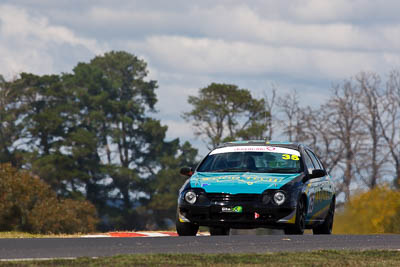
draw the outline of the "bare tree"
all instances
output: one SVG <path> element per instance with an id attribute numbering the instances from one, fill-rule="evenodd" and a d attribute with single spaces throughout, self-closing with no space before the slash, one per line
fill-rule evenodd
<path id="1" fill-rule="evenodd" d="M 386 86 L 386 91 L 383 100 L 383 108 L 382 114 L 379 114 L 380 117 L 378 121 L 380 125 L 382 131 L 383 137 L 387 144 L 392 161 L 393 161 L 395 173 L 394 178 L 394 185 L 400 190 L 400 125 L 400 73 L 398 70 L 394 70 L 389 74 L 389 79 Z"/>
<path id="2" fill-rule="evenodd" d="M 361 109 L 360 118 L 368 136 L 363 148 L 359 153 L 356 160 L 357 176 L 371 189 L 375 187 L 378 181 L 382 176 L 383 166 L 387 160 L 387 154 L 384 150 L 383 137 L 381 127 L 383 123 L 379 121 L 383 118 L 380 115 L 384 108 L 382 105 L 383 95 L 381 85 L 381 80 L 379 75 L 375 73 L 369 73 L 361 72 L 356 77 L 359 86 L 360 94 L 360 101 Z"/>
<path id="3" fill-rule="evenodd" d="M 393 180 L 396 187 L 400 189 L 400 70 L 390 72 L 389 78 L 385 86 L 378 74 L 361 72 L 354 77 L 334 86 L 332 90 L 332 95 L 327 102 L 317 108 L 301 107 L 297 91 L 285 95 L 276 97 L 274 89 L 272 95 L 264 96 L 266 108 L 271 115 L 268 122 L 268 129 L 267 138 L 272 139 L 274 129 L 280 129 L 281 133 L 285 135 L 289 141 L 301 142 L 311 146 L 322 159 L 328 171 L 338 178 L 338 193 L 344 193 L 345 200 L 349 199 L 351 186 L 363 184 L 371 189 L 378 185 L 381 179 L 389 174 L 393 173 Z M 393 168 L 393 172 L 389 172 L 390 168 Z"/>
<path id="4" fill-rule="evenodd" d="M 334 139 L 341 142 L 342 154 L 342 159 L 338 166 L 342 171 L 342 178 L 338 185 L 338 192 L 344 192 L 346 202 L 350 197 L 350 187 L 354 179 L 356 170 L 354 167 L 356 156 L 360 150 L 365 139 L 365 133 L 362 127 L 361 113 L 360 94 L 352 80 L 348 80 L 333 88 L 333 95 L 326 105 L 328 110 L 327 117 L 327 123 L 333 127 L 330 131 Z"/>
<path id="5" fill-rule="evenodd" d="M 329 123 L 330 110 L 327 109 L 325 105 L 323 105 L 317 109 L 311 109 L 311 107 L 301 108 L 303 130 L 305 137 L 304 142 L 315 150 L 315 151 L 324 163 L 325 167 L 329 173 L 333 171 L 340 161 L 342 157 L 343 153 L 343 143 L 338 139 L 334 135 L 332 131 L 336 126 Z"/>
<path id="6" fill-rule="evenodd" d="M 296 90 L 293 90 L 293 92 L 287 94 L 283 97 L 279 97 L 277 104 L 281 115 L 279 118 L 279 122 L 280 126 L 283 130 L 283 134 L 284 134 L 288 137 L 288 141 L 293 142 L 301 142 L 305 140 L 305 137 L 303 131 L 302 122 L 302 118 L 301 109 L 299 105 L 299 98 Z"/>
<path id="7" fill-rule="evenodd" d="M 332 172 L 342 159 L 343 151 L 343 142 L 336 137 L 333 130 L 336 127 L 336 123 L 332 124 L 330 118 L 332 110 L 327 107 L 327 104 L 322 105 L 318 108 L 314 109 L 308 106 L 303 108 L 299 104 L 299 99 L 297 91 L 295 89 L 292 94 L 287 94 L 283 97 L 279 97 L 278 100 L 279 116 L 272 117 L 274 118 L 279 117 L 279 123 L 283 133 L 285 134 L 290 141 L 300 142 L 308 145 L 313 148 L 323 161 L 328 172 Z"/>
<path id="8" fill-rule="evenodd" d="M 267 130 L 266 133 L 266 137 L 265 135 L 266 140 L 272 140 L 274 132 L 274 130 L 277 118 L 275 114 L 276 96 L 276 86 L 272 85 L 272 91 L 269 95 L 264 92 L 264 98 L 266 114 L 265 118 L 265 122 Z M 269 116 L 266 115 L 269 114 Z"/>

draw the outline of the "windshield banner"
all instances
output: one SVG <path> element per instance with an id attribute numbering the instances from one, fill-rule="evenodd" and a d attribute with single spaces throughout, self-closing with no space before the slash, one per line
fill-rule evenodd
<path id="1" fill-rule="evenodd" d="M 211 152 L 210 155 L 225 153 L 236 152 L 268 152 L 275 153 L 288 154 L 300 156 L 300 155 L 299 151 L 291 149 L 279 147 L 267 146 L 233 146 L 229 147 L 225 147 L 216 149 Z"/>

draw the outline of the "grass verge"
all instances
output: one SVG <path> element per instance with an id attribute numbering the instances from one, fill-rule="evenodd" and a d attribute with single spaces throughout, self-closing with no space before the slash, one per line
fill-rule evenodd
<path id="1" fill-rule="evenodd" d="M 71 235 L 63 234 L 50 234 L 46 235 L 42 234 L 32 234 L 24 232 L 19 232 L 11 231 L 9 232 L 0 232 L 0 238 L 68 238 L 79 237 L 83 234 L 75 234 Z"/>
<path id="2" fill-rule="evenodd" d="M 0 266 L 275 266 L 373 266 L 400 266 L 400 251 L 384 251 L 380 250 L 360 251 L 348 251 L 328 250 L 326 251 L 302 252 L 278 253 L 254 254 L 152 254 L 146 255 L 142 254 L 134 255 L 123 255 L 111 257 L 94 258 L 80 258 L 73 260 L 24 261 L 0 262 Z"/>

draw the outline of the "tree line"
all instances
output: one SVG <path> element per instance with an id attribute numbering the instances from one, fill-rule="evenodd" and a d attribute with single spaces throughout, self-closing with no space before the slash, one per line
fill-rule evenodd
<path id="1" fill-rule="evenodd" d="M 387 80 L 382 80 L 381 76 L 375 73 L 361 72 L 353 77 L 333 86 L 330 95 L 325 102 L 318 107 L 301 106 L 298 101 L 296 93 L 281 98 L 276 108 L 282 116 L 275 122 L 279 123 L 290 140 L 306 143 L 315 149 L 337 182 L 337 192 L 344 195 L 345 202 L 350 199 L 352 188 L 362 187 L 370 189 L 388 182 L 393 188 L 400 189 L 400 74 L 396 69 L 388 74 Z"/>
<path id="2" fill-rule="evenodd" d="M 100 222 L 97 226 L 99 230 L 120 229 L 154 229 L 170 227 L 175 219 L 177 191 L 186 178 L 179 176 L 179 167 L 184 166 L 195 166 L 200 159 L 197 151 L 190 143 L 166 139 L 167 126 L 153 117 L 155 113 L 157 82 L 147 78 L 148 71 L 146 63 L 132 54 L 122 51 L 114 51 L 95 57 L 90 62 L 77 64 L 70 73 L 55 75 L 39 75 L 24 73 L 9 81 L 0 76 L 0 163 L 9 163 L 16 169 L 25 170 L 33 176 L 38 177 L 52 189 L 61 203 L 66 199 L 87 201 L 94 204 Z M 400 73 L 393 70 L 383 82 L 377 73 L 361 73 L 332 87 L 330 96 L 318 107 L 303 106 L 300 102 L 301 93 L 294 91 L 283 96 L 277 88 L 269 88 L 263 97 L 255 97 L 249 91 L 232 84 L 213 83 L 199 90 L 198 95 L 187 98 L 192 109 L 183 113 L 182 117 L 193 126 L 194 134 L 202 139 L 210 149 L 220 143 L 237 139 L 279 139 L 304 143 L 314 148 L 337 183 L 337 189 L 345 201 L 349 201 L 353 187 L 360 185 L 372 189 L 385 182 L 391 182 L 394 188 L 400 188 Z"/>
<path id="3" fill-rule="evenodd" d="M 167 219 L 174 220 L 175 212 L 176 193 L 185 179 L 178 175 L 180 166 L 189 165 L 196 161 L 197 150 L 188 143 L 183 143 L 178 139 L 167 141 L 165 137 L 167 128 L 151 116 L 155 111 L 157 82 L 146 78 L 148 72 L 146 63 L 133 55 L 122 51 L 117 52 L 113 51 L 94 58 L 88 63 L 78 63 L 71 72 L 57 75 L 36 75 L 22 72 L 17 79 L 10 81 L 1 78 L 0 91 L 0 162 L 10 162 L 14 168 L 27 170 L 48 184 L 60 199 L 85 199 L 94 204 L 101 222 L 98 226 L 100 230 L 117 229 L 146 229 L 165 227 L 168 223 Z"/>
<path id="4" fill-rule="evenodd" d="M 283 95 L 279 95 L 279 89 L 273 88 L 265 92 L 264 96 L 254 100 L 250 95 L 248 90 L 240 89 L 233 85 L 213 84 L 200 90 L 198 96 L 191 96 L 188 101 L 194 107 L 191 111 L 184 113 L 184 118 L 194 126 L 195 134 L 203 138 L 210 148 L 222 141 L 228 141 L 234 139 L 277 139 L 303 143 L 313 148 L 321 158 L 337 183 L 337 192 L 346 202 L 350 198 L 352 189 L 361 187 L 372 189 L 380 184 L 389 183 L 395 188 L 400 189 L 400 71 L 394 70 L 388 74 L 387 80 L 382 80 L 379 74 L 362 72 L 332 87 L 326 101 L 316 107 L 305 106 L 300 103 L 301 94 L 295 90 Z"/>

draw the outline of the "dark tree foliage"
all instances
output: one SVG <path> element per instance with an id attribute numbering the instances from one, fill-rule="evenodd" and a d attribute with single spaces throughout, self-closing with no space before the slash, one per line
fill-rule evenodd
<path id="1" fill-rule="evenodd" d="M 18 171 L 9 164 L 0 164 L 0 231 L 24 231 L 34 233 L 60 233 L 93 232 L 98 221 L 95 208 L 90 202 L 83 200 L 71 200 L 73 199 L 61 200 L 57 199 L 55 192 L 44 182 L 40 178 L 33 176 L 26 171 Z"/>
<path id="2" fill-rule="evenodd" d="M 240 89 L 235 85 L 213 83 L 207 87 L 200 89 L 198 96 L 189 96 L 188 102 L 192 105 L 192 111 L 184 113 L 183 117 L 194 126 L 196 135 L 203 137 L 211 149 L 222 142 L 231 141 L 237 139 L 265 139 L 267 132 L 268 119 L 270 115 L 267 110 L 264 99 L 254 99 L 248 89 Z"/>
<path id="3" fill-rule="evenodd" d="M 13 143 L 23 155 L 23 159 L 22 163 L 25 167 L 30 169 L 51 185 L 53 189 L 62 194 L 67 193 L 66 182 L 74 178 L 69 172 L 73 167 L 73 163 L 67 153 L 64 153 L 66 141 L 69 133 L 68 124 L 68 119 L 71 115 L 72 110 L 69 101 L 69 93 L 64 87 L 62 77 L 55 75 L 49 75 L 39 76 L 32 74 L 22 73 L 18 79 L 9 84 L 11 93 L 14 97 L 14 102 L 11 103 L 9 113 L 16 118 L 15 122 L 18 130 L 18 137 L 17 144 Z"/>
<path id="4" fill-rule="evenodd" d="M 15 95 L 10 87 L 10 83 L 5 81 L 3 77 L 0 74 L 0 163 L 11 162 L 15 166 L 21 166 L 21 157 L 17 147 L 13 145 L 15 141 L 19 139 L 20 132 L 20 128 L 18 127 L 17 120 L 18 114 L 14 111 L 15 109 L 14 105 L 18 102 Z"/>
<path id="5" fill-rule="evenodd" d="M 193 150 L 189 144 L 180 145 L 179 140 L 165 141 L 167 127 L 149 115 L 155 112 L 157 82 L 147 79 L 147 66 L 144 61 L 131 54 L 124 52 L 111 52 L 96 57 L 88 63 L 79 63 L 70 74 L 40 76 L 23 72 L 19 78 L 11 82 L 1 81 L 0 101 L 4 104 L 0 110 L 1 121 L 0 160 L 4 162 L 13 162 L 14 166 L 28 169 L 48 183 L 59 196 L 75 199 L 86 199 L 94 203 L 102 220 L 102 228 L 125 229 L 140 229 L 150 225 L 157 228 L 164 225 L 165 218 L 170 218 L 170 212 L 153 212 L 149 205 L 157 194 L 153 186 L 165 171 L 173 170 L 177 176 L 169 175 L 170 179 L 180 179 L 178 174 L 179 164 L 183 163 L 183 153 L 190 152 L 189 159 L 194 161 L 197 151 Z M 176 198 L 177 193 L 176 186 L 171 189 Z"/>
<path id="6" fill-rule="evenodd" d="M 143 221 L 135 210 L 138 203 L 138 196 L 146 190 L 147 185 L 142 179 L 152 174 L 159 166 L 158 159 L 168 145 L 164 140 L 167 127 L 161 126 L 160 122 L 148 116 L 148 112 L 154 112 L 154 107 L 156 100 L 155 90 L 157 86 L 155 81 L 144 81 L 147 74 L 146 63 L 132 55 L 125 52 L 111 52 L 95 58 L 88 64 L 81 63 L 75 69 L 68 82 L 69 86 L 73 89 L 77 97 L 76 104 L 79 111 L 75 122 L 77 131 L 75 143 L 80 143 L 81 150 L 74 150 L 76 157 L 80 158 L 82 163 L 79 170 L 92 165 L 84 160 L 92 159 L 100 161 L 101 176 L 90 175 L 85 185 L 88 199 L 96 203 L 100 203 L 105 199 L 104 194 L 108 196 L 108 202 L 118 207 L 110 212 L 122 214 L 111 220 L 114 227 L 129 229 L 143 227 Z M 101 208 L 111 209 L 104 202 Z M 84 140 L 81 136 L 93 135 Z M 87 171 L 93 171 L 92 167 Z M 109 179 L 109 183 L 104 182 Z"/>
<path id="7" fill-rule="evenodd" d="M 170 143 L 169 148 L 164 151 L 159 158 L 161 168 L 159 172 L 153 176 L 151 178 L 149 186 L 149 195 L 151 196 L 146 206 L 151 210 L 153 214 L 147 222 L 146 228 L 154 228 L 158 225 L 164 228 L 168 227 L 168 223 L 174 223 L 176 215 L 176 211 L 177 195 L 180 188 L 184 183 L 187 178 L 180 175 L 179 171 L 182 166 L 196 167 L 192 164 L 196 163 L 197 150 L 193 148 L 187 141 L 180 147 L 177 139 L 176 141 Z M 174 157 L 170 157 L 171 153 L 175 153 Z"/>

